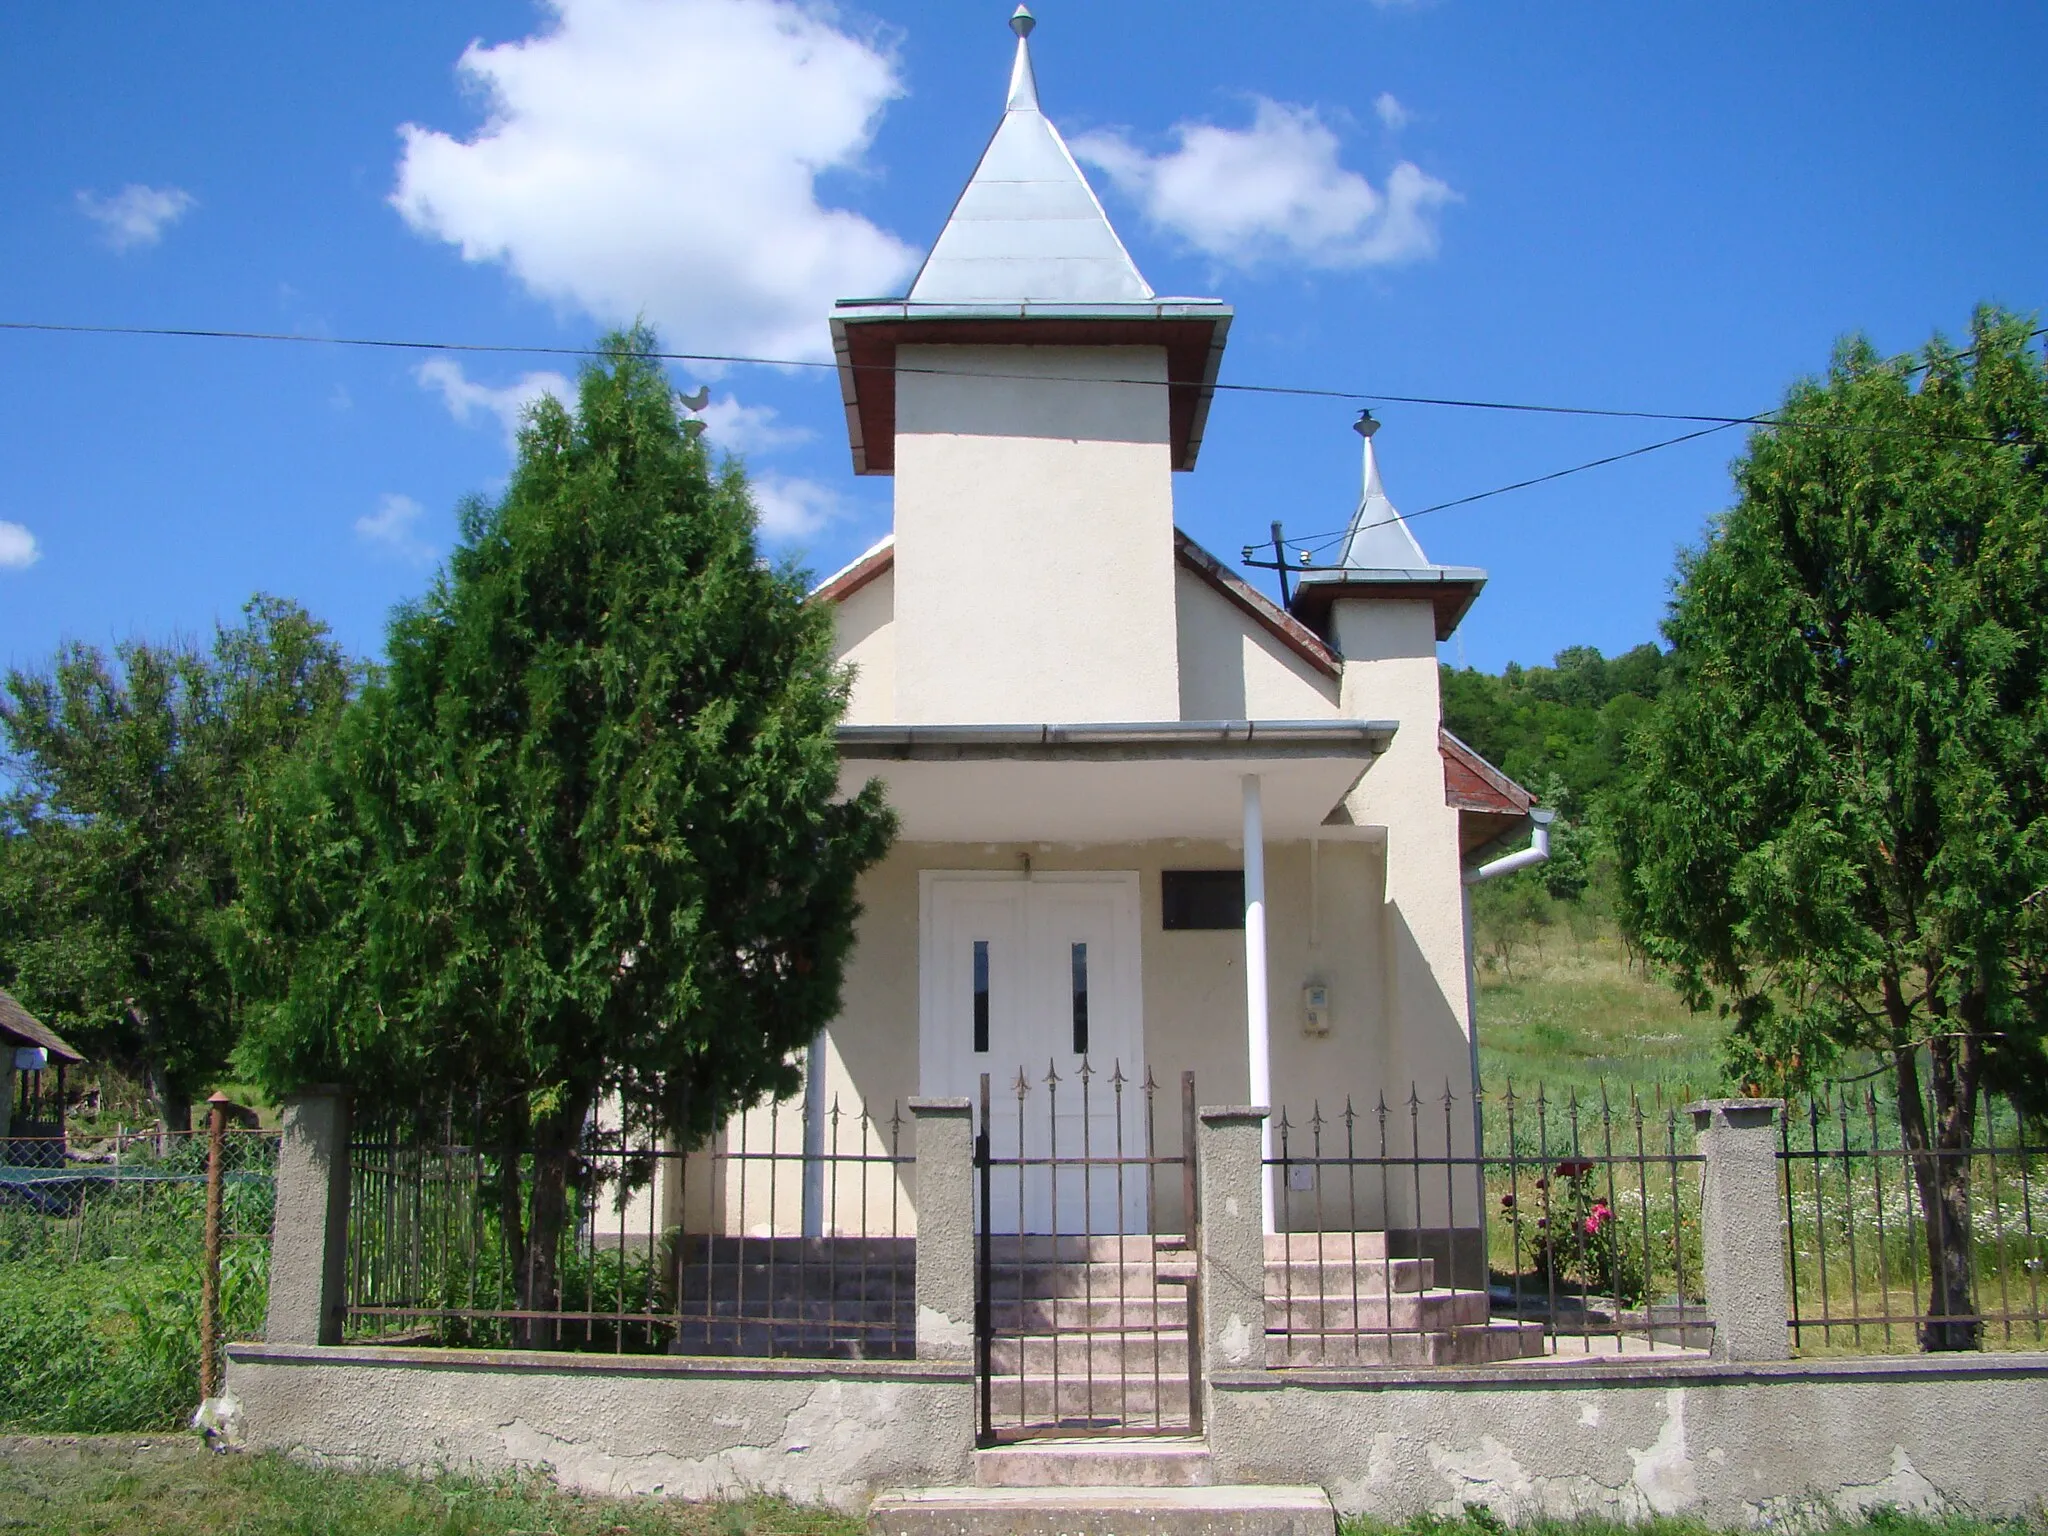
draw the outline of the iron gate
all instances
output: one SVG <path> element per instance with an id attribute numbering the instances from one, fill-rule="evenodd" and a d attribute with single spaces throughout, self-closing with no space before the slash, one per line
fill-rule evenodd
<path id="1" fill-rule="evenodd" d="M 1058 1434 L 1193 1434 L 1201 1431 L 1199 1293 L 1196 1266 L 1195 1094 L 1193 1072 L 1182 1073 L 1178 1147 L 1173 1149 L 1170 1100 L 1165 1146 L 1159 1133 L 1159 1090 L 1150 1073 L 1135 1086 L 1115 1064 L 1105 1080 L 1085 1060 L 1069 1080 L 1051 1067 L 1036 1081 L 1022 1068 L 999 1099 L 992 1096 L 990 1075 L 981 1074 L 975 1157 L 977 1192 L 976 1342 L 981 1444 Z"/>

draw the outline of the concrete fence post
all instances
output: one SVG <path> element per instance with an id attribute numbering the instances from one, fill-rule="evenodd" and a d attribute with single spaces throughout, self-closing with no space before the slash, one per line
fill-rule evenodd
<path id="1" fill-rule="evenodd" d="M 964 1098 L 912 1098 L 908 1104 L 916 1123 L 916 1178 L 915 1347 L 918 1360 L 970 1361 L 974 1355 L 975 1267 L 974 1174 L 970 1099 Z"/>
<path id="2" fill-rule="evenodd" d="M 1263 1127 L 1269 1112 L 1265 1107 L 1201 1108 L 1197 1135 L 1199 1228 L 1197 1256 L 1204 1372 L 1266 1369 L 1265 1250 L 1263 1231 Z"/>
<path id="3" fill-rule="evenodd" d="M 1720 1099 L 1689 1104 L 1706 1164 L 1700 1227 L 1707 1308 L 1714 1322 L 1713 1355 L 1727 1361 L 1766 1361 L 1787 1359 L 1788 1298 L 1784 1262 L 1784 1228 L 1776 1123 L 1782 1099 Z"/>
<path id="4" fill-rule="evenodd" d="M 341 1341 L 345 1297 L 346 1241 L 350 1194 L 350 1101 L 342 1089 L 320 1086 L 285 1099 L 276 1174 L 266 1338 L 269 1343 L 335 1344 Z"/>

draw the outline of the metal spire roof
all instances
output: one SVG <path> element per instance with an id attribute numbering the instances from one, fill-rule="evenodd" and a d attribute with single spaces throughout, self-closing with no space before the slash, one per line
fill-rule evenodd
<path id="1" fill-rule="evenodd" d="M 907 295 L 912 304 L 1061 303 L 1095 304 L 1144 303 L 1155 297 L 1116 234 L 1096 196 L 1055 126 L 1040 110 L 1028 41 L 1036 20 L 1021 4 L 1009 23 L 1018 38 L 1004 116 Z"/>
<path id="2" fill-rule="evenodd" d="M 1371 433 L 1363 430 L 1366 425 L 1377 428 L 1368 415 L 1360 424 L 1363 438 L 1362 495 L 1350 523 L 1337 564 L 1345 569 L 1396 571 L 1434 570 L 1434 566 L 1384 491 Z"/>
<path id="3" fill-rule="evenodd" d="M 1330 634 L 1331 606 L 1338 598 L 1429 598 L 1435 610 L 1438 640 L 1447 639 L 1485 583 L 1486 571 L 1472 567 L 1442 565 L 1430 560 L 1384 490 L 1372 441 L 1380 424 L 1366 410 L 1354 426 L 1364 440 L 1361 495 L 1334 566 L 1301 572 L 1289 610 L 1324 636 Z"/>

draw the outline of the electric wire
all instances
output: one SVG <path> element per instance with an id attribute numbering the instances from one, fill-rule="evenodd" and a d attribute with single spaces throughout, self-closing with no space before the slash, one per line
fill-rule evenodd
<path id="1" fill-rule="evenodd" d="M 36 333 L 246 341 L 409 351 L 595 358 L 612 355 L 602 347 L 462 342 L 393 338 L 331 336 L 308 333 L 189 327 L 132 326 L 0 320 L 0 331 Z M 1695 423 L 1717 426 L 1774 425 L 1770 412 L 1748 415 L 1655 411 L 1343 390 L 1318 387 L 1218 381 L 1204 387 L 1223 392 L 1516 413 Z M 1199 387 L 1185 381 L 1131 378 L 1073 377 L 917 366 L 894 362 L 861 363 L 846 359 L 827 360 L 649 349 L 628 354 L 651 361 L 791 369 L 872 371 L 903 374 L 1179 388 Z M 1905 436 L 1995 444 L 2005 440 L 1978 435 L 1942 434 L 1844 424 L 1799 423 L 1797 429 Z M 2048 326 L 2030 332 L 2029 340 L 2048 334 Z"/>
<path id="2" fill-rule="evenodd" d="M 1285 544 L 1312 555 L 1320 553 L 1346 540 L 1351 534 L 1399 522 L 1409 522 L 1424 516 L 1477 502 L 1727 431 L 1742 423 L 1726 422 L 1495 488 L 1441 502 L 1410 512 L 1343 529 L 1284 539 Z M 1290 566 L 1289 569 L 1320 569 L 1313 566 L 1301 567 Z"/>
<path id="3" fill-rule="evenodd" d="M 1311 557 L 1362 531 L 1472 504 L 1690 442 L 1741 426 L 1976 443 L 1997 446 L 2040 446 L 1997 435 L 1939 433 L 1841 423 L 1786 422 L 1772 419 L 1778 411 L 1743 416 L 1588 407 L 1218 381 L 1207 387 L 1221 392 L 1574 417 L 1701 423 L 1700 429 L 1367 524 L 1284 539 L 1283 544 Z M 191 327 L 132 326 L 0 320 L 0 332 L 246 341 L 421 352 L 596 358 L 613 355 L 602 347 L 438 341 Z M 871 363 L 648 349 L 628 354 L 651 361 L 718 366 L 760 366 L 791 369 L 872 371 L 901 374 L 1188 388 L 1186 382 L 1154 379 L 1069 378 L 905 365 L 895 361 Z M 1908 352 L 1884 361 L 1914 374 L 1928 365 Z M 2048 336 L 2046 325 L 2028 332 L 2028 341 Z M 1958 359 L 1974 355 L 1974 348 L 1954 353 Z M 1289 569 L 1320 569 L 1312 564 Z"/>

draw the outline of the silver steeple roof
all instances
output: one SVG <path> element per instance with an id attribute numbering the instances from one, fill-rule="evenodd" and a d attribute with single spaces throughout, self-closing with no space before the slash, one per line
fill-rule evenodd
<path id="1" fill-rule="evenodd" d="M 1040 110 L 1028 39 L 1036 21 L 1022 4 L 1011 21 L 1017 42 L 1005 112 L 977 167 L 907 294 L 910 303 L 939 305 L 1044 302 L 1075 304 L 1146 303 L 1156 298 L 1110 224 L 1099 201 L 1054 124 Z"/>
<path id="2" fill-rule="evenodd" d="M 1372 436 L 1364 433 L 1361 495 L 1336 562 L 1341 567 L 1354 570 L 1399 571 L 1422 571 L 1435 569 L 1409 527 L 1389 499 L 1383 487 Z"/>

